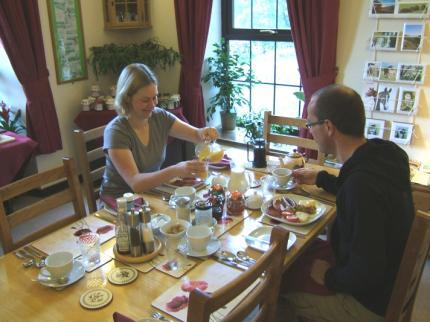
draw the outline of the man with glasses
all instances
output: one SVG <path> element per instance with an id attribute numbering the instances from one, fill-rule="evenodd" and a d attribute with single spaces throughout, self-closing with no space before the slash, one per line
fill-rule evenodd
<path id="1" fill-rule="evenodd" d="M 312 248 L 304 257 L 308 264 L 309 274 L 300 280 L 295 275 L 297 270 L 306 271 L 301 258 L 296 266 L 302 263 L 302 267 L 293 268 L 285 274 L 284 284 L 287 289 L 287 309 L 292 321 L 302 318 L 313 321 L 382 321 L 386 310 L 414 215 L 407 154 L 393 142 L 377 139 L 368 140 L 364 137 L 365 115 L 363 103 L 359 95 L 352 89 L 339 85 L 331 85 L 316 92 L 312 97 L 308 107 L 308 127 L 319 147 L 319 152 L 334 154 L 343 165 L 337 178 L 325 172 L 302 168 L 294 171 L 293 176 L 299 184 L 314 184 L 336 195 L 337 216 L 332 227 L 330 243 L 317 242 L 319 250 L 312 252 Z M 315 287 L 301 289 L 291 284 L 309 285 L 307 278 Z M 285 283 L 296 279 L 297 283 Z"/>

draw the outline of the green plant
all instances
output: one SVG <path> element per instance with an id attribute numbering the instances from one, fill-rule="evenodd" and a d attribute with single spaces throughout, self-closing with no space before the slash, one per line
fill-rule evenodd
<path id="1" fill-rule="evenodd" d="M 158 41 L 154 39 L 150 39 L 140 44 L 130 44 L 121 46 L 112 43 L 99 47 L 91 47 L 89 61 L 97 78 L 99 75 L 112 73 L 116 76 L 118 76 L 124 67 L 131 63 L 140 62 L 144 63 L 152 68 L 159 67 L 164 70 L 174 65 L 180 58 L 180 54 L 172 48 L 168 48 L 158 43 Z"/>
<path id="2" fill-rule="evenodd" d="M 240 62 L 238 54 L 229 54 L 227 45 L 224 39 L 222 39 L 220 44 L 215 43 L 213 46 L 213 50 L 214 56 L 207 58 L 208 70 L 202 80 L 206 83 L 211 82 L 215 87 L 219 89 L 218 93 L 210 99 L 210 104 L 207 109 L 207 121 L 211 120 L 217 108 L 219 106 L 221 110 L 227 113 L 234 113 L 236 106 L 249 105 L 249 101 L 244 97 L 243 88 L 249 88 L 250 82 L 254 80 L 252 73 L 246 70 L 247 63 Z"/>
<path id="3" fill-rule="evenodd" d="M 298 91 L 293 93 L 296 97 L 297 98 L 302 101 L 304 102 L 305 100 L 304 92 L 302 91 Z"/>
<path id="4" fill-rule="evenodd" d="M 10 108 L 7 108 L 5 103 L 1 100 L 0 106 L 1 110 L 0 111 L 0 127 L 6 130 L 17 133 L 25 132 L 25 127 L 22 123 L 21 118 L 21 110 L 19 109 L 14 113 L 10 111 Z M 13 117 L 11 119 L 11 115 L 12 113 Z"/>

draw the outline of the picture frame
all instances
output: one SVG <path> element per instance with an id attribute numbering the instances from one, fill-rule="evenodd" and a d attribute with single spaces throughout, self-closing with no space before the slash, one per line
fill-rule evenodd
<path id="1" fill-rule="evenodd" d="M 407 18 L 417 18 L 421 19 L 425 18 L 429 16 L 430 6 L 427 0 L 369 0 L 369 17 L 374 18 L 398 18 L 402 19 Z"/>
<path id="2" fill-rule="evenodd" d="M 401 51 L 410 51 L 417 52 L 421 50 L 423 38 L 424 30 L 424 23 L 405 23 L 403 30 L 401 47 Z"/>
<path id="3" fill-rule="evenodd" d="M 389 16 L 394 15 L 396 7 L 396 1 L 394 0 L 370 0 L 369 3 L 370 1 L 369 15 L 372 16 L 382 17 L 387 15 Z"/>
<path id="4" fill-rule="evenodd" d="M 411 141 L 413 129 L 414 124 L 410 123 L 392 122 L 390 133 L 390 141 L 394 142 L 398 144 L 407 145 L 411 143 Z"/>
<path id="5" fill-rule="evenodd" d="M 399 63 L 398 65 L 397 72 L 397 76 L 396 78 L 398 82 L 416 84 L 422 84 L 424 83 L 425 71 L 425 65 L 419 64 L 409 64 Z"/>
<path id="6" fill-rule="evenodd" d="M 381 62 L 380 65 L 380 70 L 379 79 L 380 81 L 395 82 L 397 78 L 397 70 L 398 66 L 396 64 L 388 62 Z"/>
<path id="7" fill-rule="evenodd" d="M 365 80 L 378 80 L 380 76 L 380 72 L 381 62 L 377 61 L 369 61 L 365 63 L 365 68 L 364 72 L 363 77 Z"/>
<path id="8" fill-rule="evenodd" d="M 57 82 L 59 84 L 83 80 L 88 78 L 87 64 L 86 59 L 84 38 L 82 26 L 82 20 L 80 0 L 47 0 L 48 11 L 53 51 L 55 63 Z"/>
<path id="9" fill-rule="evenodd" d="M 378 88 L 378 92 L 375 105 L 374 111 L 386 113 L 394 113 L 397 103 L 398 89 L 400 89 L 396 86 L 388 85 L 384 84 L 380 84 Z"/>
<path id="10" fill-rule="evenodd" d="M 419 89 L 418 89 L 411 87 L 401 87 L 399 90 L 399 94 L 397 102 L 397 107 L 396 112 L 400 114 L 405 114 L 412 115 L 416 114 L 418 106 L 419 96 Z"/>
<path id="11" fill-rule="evenodd" d="M 394 51 L 396 50 L 398 46 L 399 32 L 395 31 L 375 31 L 372 35 L 371 41 L 370 48 L 376 50 Z"/>
<path id="12" fill-rule="evenodd" d="M 365 136 L 367 139 L 378 138 L 382 139 L 384 138 L 385 126 L 385 120 L 366 118 L 365 129 Z"/>
<path id="13" fill-rule="evenodd" d="M 366 82 L 363 88 L 362 95 L 361 95 L 365 110 L 369 111 L 373 111 L 374 110 L 377 98 L 378 90 L 378 83 L 376 82 Z"/>

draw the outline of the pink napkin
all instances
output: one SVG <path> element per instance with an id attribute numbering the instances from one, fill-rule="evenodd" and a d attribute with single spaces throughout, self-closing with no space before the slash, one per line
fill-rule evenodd
<path id="1" fill-rule="evenodd" d="M 225 153 L 223 157 L 220 162 L 210 163 L 209 165 L 210 167 L 215 169 L 217 168 L 221 169 L 225 169 L 230 168 L 230 166 L 231 158 L 226 154 Z"/>
<path id="2" fill-rule="evenodd" d="M 114 322 L 134 322 L 136 321 L 123 315 L 117 312 L 114 312 L 113 314 L 113 318 Z"/>

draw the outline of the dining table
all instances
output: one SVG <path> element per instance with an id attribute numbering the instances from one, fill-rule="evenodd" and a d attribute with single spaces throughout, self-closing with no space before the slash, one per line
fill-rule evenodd
<path id="1" fill-rule="evenodd" d="M 114 312 L 118 312 L 134 320 L 149 317 L 155 312 L 159 312 L 170 321 L 181 321 L 175 315 L 152 305 L 153 302 L 174 285 L 181 281 L 185 281 L 201 268 L 210 269 L 211 266 L 222 267 L 227 266 L 212 256 L 190 259 L 196 264 L 182 276 L 176 277 L 156 268 L 156 263 L 146 272 L 138 271 L 138 278 L 131 283 L 124 285 L 112 284 L 108 279 L 109 272 L 117 267 L 126 267 L 132 264 L 119 260 L 111 253 L 115 243 L 115 236 L 101 244 L 101 254 L 108 259 L 98 268 L 85 274 L 81 279 L 64 288 L 45 287 L 36 280 L 41 271 L 38 267 L 23 268 L 22 261 L 13 251 L 0 257 L 0 321 L 112 321 Z M 296 233 L 296 241 L 288 251 L 284 261 L 284 271 L 301 255 L 335 218 L 336 210 L 334 196 L 329 196 L 318 187 L 297 185 L 293 190 L 286 192 L 302 198 L 313 198 L 325 207 L 325 214 L 308 227 L 306 234 Z M 245 209 L 235 220 L 234 225 L 227 227 L 220 225 L 217 229 L 217 237 L 221 244 L 220 249 L 235 253 L 243 249 L 251 258 L 258 259 L 263 253 L 248 246 L 245 237 L 257 228 L 266 226 L 261 209 Z M 106 306 L 96 309 L 84 308 L 80 303 L 81 295 L 94 288 L 108 289 L 112 294 L 112 300 Z M 166 214 L 174 219 L 176 212 L 159 194 L 143 192 L 142 196 L 149 205 L 153 214 Z M 103 208 L 88 216 L 98 218 L 112 224 L 116 221 L 114 216 Z M 249 173 L 256 181 L 265 173 L 248 169 Z M 327 170 L 332 173 L 337 173 L 336 169 L 315 165 L 306 165 L 309 167 Z M 37 240 L 28 246 L 39 252 L 48 253 L 37 248 Z M 227 267 L 226 272 L 241 272 L 240 268 Z M 202 197 L 207 191 L 206 187 L 197 193 Z M 224 176 L 229 176 L 229 169 L 220 171 Z M 254 191 L 259 191 L 260 187 L 255 187 Z M 55 235 L 57 240 L 63 238 Z"/>

